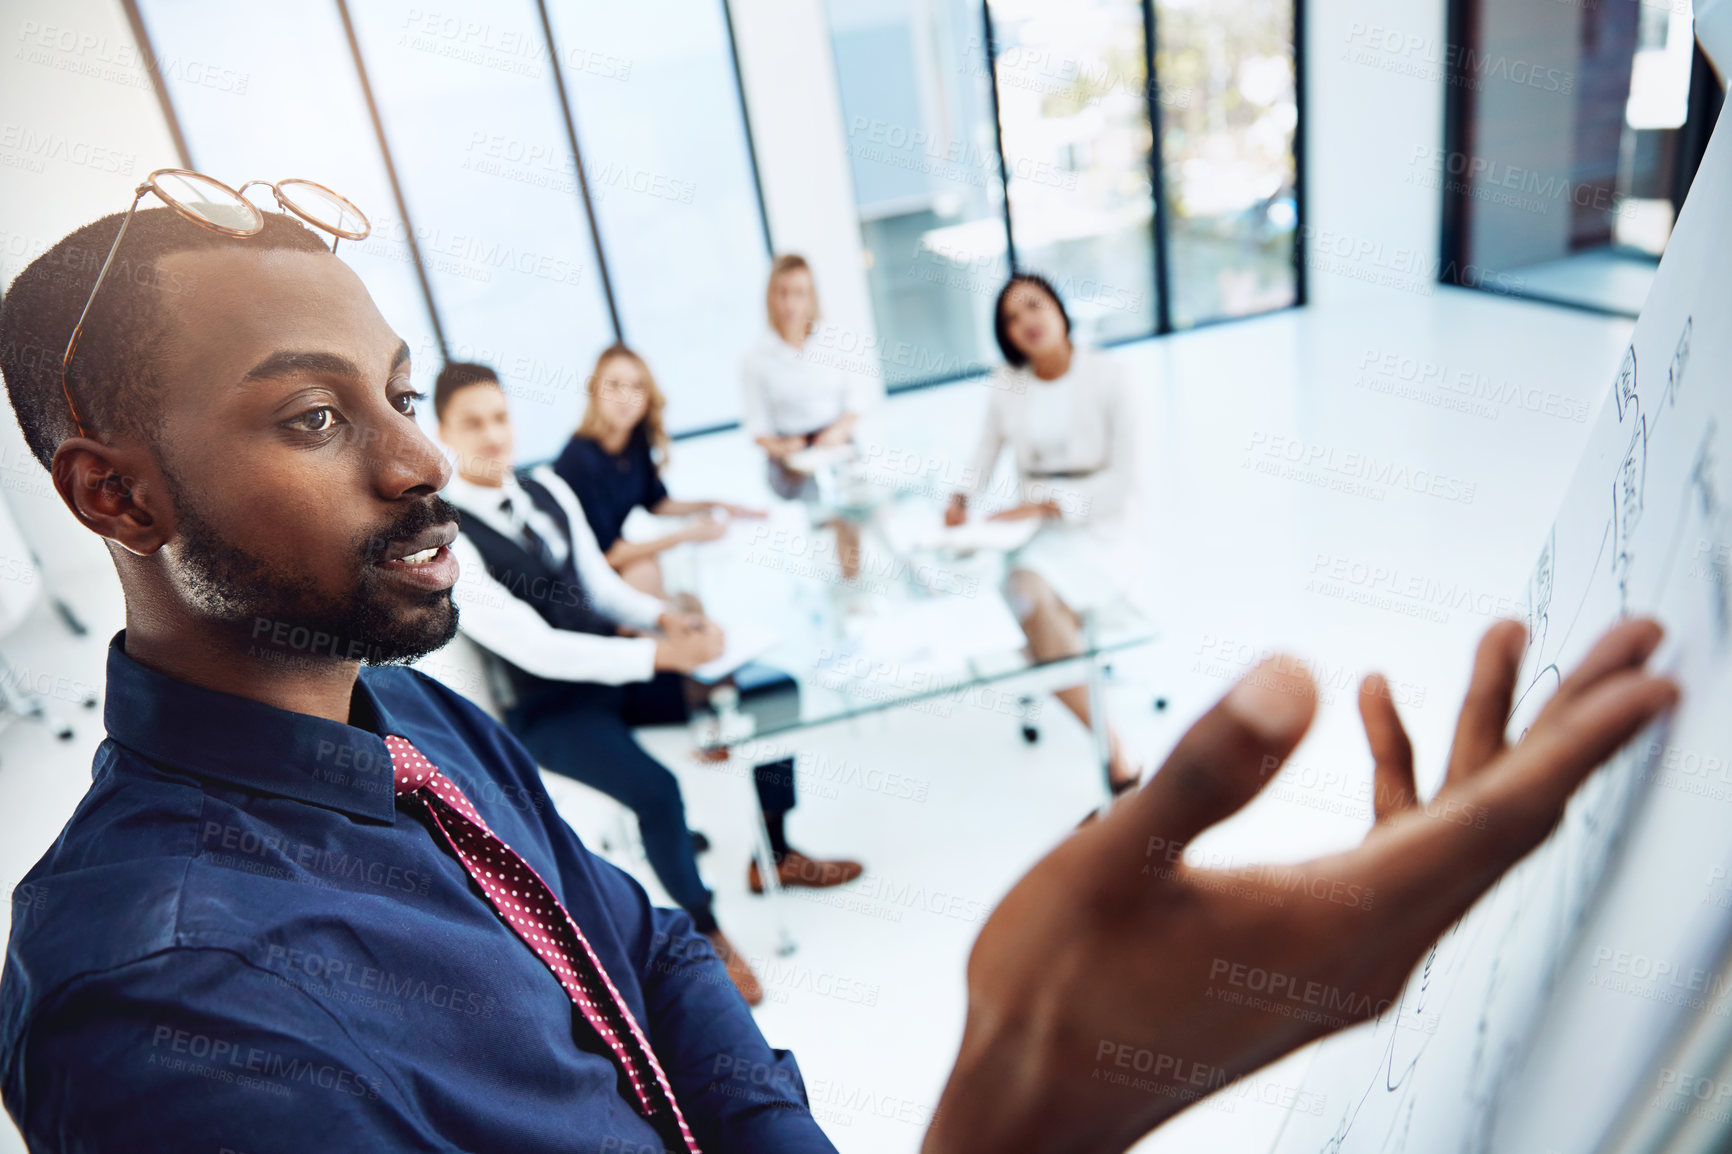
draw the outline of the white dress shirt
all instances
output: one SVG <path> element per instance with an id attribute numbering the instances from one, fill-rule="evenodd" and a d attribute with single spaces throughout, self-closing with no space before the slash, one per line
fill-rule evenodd
<path id="1" fill-rule="evenodd" d="M 861 414 L 873 405 L 880 393 L 871 353 L 842 351 L 833 329 L 819 328 L 796 350 L 773 331 L 767 331 L 742 359 L 743 425 L 749 437 L 802 435 L 817 432 L 849 413 Z"/>
<path id="2" fill-rule="evenodd" d="M 1135 399 L 1122 366 L 1115 358 L 1092 349 L 1077 347 L 1067 374 L 1053 381 L 1042 381 L 1028 369 L 1001 368 L 993 377 L 980 445 L 966 481 L 975 494 L 986 492 L 1004 446 L 1011 446 L 1017 470 L 1017 498 L 1027 503 L 1056 502 L 1061 516 L 1043 521 L 1032 540 L 1007 558 L 1012 569 L 1029 569 L 1043 577 L 1065 604 L 1080 614 L 1137 598 L 1145 565 L 1141 535 L 1133 530 L 1138 467 Z"/>
<path id="3" fill-rule="evenodd" d="M 462 534 L 452 546 L 462 571 L 452 594 L 460 612 L 460 629 L 482 648 L 533 675 L 552 680 L 614 684 L 650 680 L 654 675 L 655 639 L 604 636 L 557 628 L 488 574 L 479 550 Z M 442 494 L 458 508 L 517 541 L 525 519 L 556 553 L 561 564 L 570 549 L 585 594 L 598 612 L 628 626 L 652 630 L 669 605 L 628 585 L 607 563 L 575 495 L 548 465 L 531 469 L 531 477 L 553 494 L 571 528 L 569 539 L 509 475 L 501 487 L 482 486 L 455 475 Z M 509 515 L 500 506 L 508 497 L 513 509 Z"/>
<path id="4" fill-rule="evenodd" d="M 985 492 L 1004 445 L 1011 446 L 1019 474 L 1022 500 L 1035 503 L 1054 499 L 1066 524 L 1097 524 L 1122 517 L 1135 486 L 1136 463 L 1135 418 L 1128 383 L 1120 363 L 1094 349 L 1077 347 L 1065 376 L 1045 382 L 1028 369 L 1000 368 L 993 378 L 985 423 L 969 479 L 974 493 Z"/>

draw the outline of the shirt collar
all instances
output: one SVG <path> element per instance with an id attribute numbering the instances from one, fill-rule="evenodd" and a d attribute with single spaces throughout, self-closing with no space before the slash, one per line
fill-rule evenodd
<path id="1" fill-rule="evenodd" d="M 509 497 L 515 502 L 524 495 L 512 471 L 504 474 L 502 486 L 492 487 L 476 484 L 454 473 L 441 495 L 463 510 L 474 513 L 496 514 L 502 501 Z"/>
<path id="2" fill-rule="evenodd" d="M 110 738 L 155 763 L 199 777 L 215 779 L 260 793 L 289 798 L 380 821 L 394 821 L 394 772 L 383 734 L 410 737 L 369 683 L 366 669 L 356 685 L 376 717 L 379 732 L 280 709 L 262 703 L 189 684 L 145 667 L 124 653 L 124 630 L 109 643 L 104 721 Z"/>

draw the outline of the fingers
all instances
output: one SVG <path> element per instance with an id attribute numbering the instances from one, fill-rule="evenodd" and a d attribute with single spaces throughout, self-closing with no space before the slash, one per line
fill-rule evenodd
<path id="1" fill-rule="evenodd" d="M 1572 694 L 1555 696 L 1521 742 L 1465 782 L 1450 782 L 1430 804 L 1412 809 L 1369 838 L 1359 864 L 1382 881 L 1379 892 L 1389 894 L 1388 910 L 1408 910 L 1423 937 L 1460 913 L 1507 868 L 1531 851 L 1556 824 L 1570 795 L 1589 774 L 1649 723 L 1676 703 L 1679 689 L 1668 679 L 1647 674 L 1640 667 L 1660 636 L 1652 622 L 1625 622 L 1608 631 L 1569 680 L 1575 682 Z"/>
<path id="2" fill-rule="evenodd" d="M 1603 677 L 1569 701 L 1542 725 L 1537 723 L 1512 754 L 1507 782 L 1499 783 L 1497 795 L 1484 802 L 1490 812 L 1511 804 L 1518 817 L 1530 804 L 1547 831 L 1578 784 L 1640 730 L 1676 703 L 1679 691 L 1675 683 L 1636 668 L 1619 670 Z"/>
<path id="3" fill-rule="evenodd" d="M 1504 733 L 1512 706 L 1515 685 L 1526 640 L 1526 628 L 1516 621 L 1500 621 L 1487 630 L 1479 645 L 1469 686 L 1459 718 L 1446 775 L 1446 785 L 1466 781 L 1505 749 Z"/>
<path id="4" fill-rule="evenodd" d="M 1363 680 L 1359 695 L 1359 707 L 1374 764 L 1374 812 L 1376 820 L 1381 821 L 1413 804 L 1417 795 L 1414 773 L 1412 746 L 1393 703 L 1386 678 L 1374 672 Z"/>
<path id="5" fill-rule="evenodd" d="M 1114 825 L 1128 837 L 1161 837 L 1170 845 L 1182 845 L 1244 806 L 1272 776 L 1308 729 L 1316 708 L 1316 685 L 1295 658 L 1279 656 L 1263 661 L 1187 732 L 1147 786 L 1117 807 L 1103 825 Z"/>
<path id="6" fill-rule="evenodd" d="M 1574 671 L 1562 681 L 1548 709 L 1555 703 L 1559 708 L 1579 698 L 1603 678 L 1623 670 L 1640 667 L 1658 646 L 1663 636 L 1661 625 L 1651 619 L 1633 618 L 1621 622 L 1606 631 Z"/>

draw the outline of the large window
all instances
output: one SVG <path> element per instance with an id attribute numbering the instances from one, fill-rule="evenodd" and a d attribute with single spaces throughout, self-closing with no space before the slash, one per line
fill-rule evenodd
<path id="1" fill-rule="evenodd" d="M 390 0 L 348 0 L 364 62 L 453 360 L 477 360 L 492 365 L 511 399 L 521 455 L 532 459 L 555 455 L 582 412 L 589 356 L 613 340 L 613 329 L 549 62 L 539 56 L 539 19 L 533 0 L 452 0 L 440 7 L 441 23 L 430 26 L 415 8 Z M 439 31 L 483 26 L 493 29 L 489 37 L 462 40 Z M 376 225 L 400 232 L 402 221 L 375 219 Z"/>
<path id="2" fill-rule="evenodd" d="M 1294 58 L 1294 6 L 1291 0 L 1157 0 L 1159 89 L 1155 93 L 1162 122 L 1166 198 L 1170 214 L 1171 318 L 1178 329 L 1204 321 L 1257 313 L 1297 303 L 1294 249 L 1298 219 L 1297 173 L 1294 143 L 1299 119 Z"/>
<path id="3" fill-rule="evenodd" d="M 679 399 L 681 428 L 709 426 L 734 420 L 738 405 L 734 357 L 723 351 L 743 348 L 764 326 L 763 296 L 768 254 L 723 4 L 681 0 L 550 0 L 554 43 L 584 149 L 584 164 L 624 337 L 644 354 L 662 386 Z"/>
<path id="4" fill-rule="evenodd" d="M 334 5 L 291 6 L 256 0 L 182 0 L 176 3 L 144 3 L 141 12 L 159 57 L 185 63 L 160 69 L 188 148 L 190 165 L 236 187 L 248 180 L 301 177 L 327 184 L 363 207 L 375 227 L 367 242 L 339 244 L 339 255 L 358 272 L 388 322 L 411 345 L 416 386 L 429 390 L 442 361 L 426 299 L 418 284 L 410 237 L 395 218 L 391 185 L 369 120 L 359 78 L 353 68 L 340 13 Z M 240 21 L 250 30 L 244 38 L 232 32 Z M 273 131 L 257 130 L 268 121 Z"/>
<path id="5" fill-rule="evenodd" d="M 1294 0 L 827 0 L 864 250 L 875 303 L 886 380 L 892 387 L 955 376 L 994 361 L 990 304 L 1012 268 L 1043 273 L 1060 289 L 1084 340 L 1130 339 L 1300 303 L 1302 291 L 1294 249 L 1300 214 L 1296 153 L 1299 119 Z"/>
<path id="6" fill-rule="evenodd" d="M 1098 340 L 1145 335 L 1156 329 L 1157 293 L 1149 154 L 1153 140 L 1146 97 L 1146 48 L 1142 6 L 1139 0 L 989 0 L 994 63 L 1011 227 L 1019 267 L 1040 271 L 1055 283 L 1082 331 Z"/>
<path id="7" fill-rule="evenodd" d="M 603 346 L 623 337 L 646 357 L 669 399 L 669 426 L 678 433 L 728 423 L 739 415 L 733 365 L 762 327 L 762 289 L 768 249 L 723 0 L 645 0 L 627 5 L 590 0 L 457 0 L 433 8 L 392 0 L 321 0 L 291 5 L 255 0 L 139 0 L 140 14 L 156 54 L 202 67 L 164 69 L 171 109 L 193 164 L 224 180 L 307 176 L 345 192 L 368 213 L 375 235 L 339 249 L 414 350 L 418 383 L 427 387 L 445 357 L 492 363 L 510 394 L 524 460 L 557 452 L 580 418 L 588 370 Z"/>
<path id="8" fill-rule="evenodd" d="M 1695 44 L 1689 3 L 1508 4 L 1484 0 L 1452 0 L 1448 123 L 1445 147 L 1418 157 L 1416 177 L 1439 189 L 1443 199 L 1442 281 L 1631 316 L 1639 312 L 1723 101 L 1720 86 Z"/>
<path id="9" fill-rule="evenodd" d="M 882 370 L 887 387 L 962 375 L 993 356 L 991 301 L 1010 267 L 992 88 L 978 0 L 830 0 L 829 11 L 845 132 L 861 226 L 862 244 L 883 356 Z"/>

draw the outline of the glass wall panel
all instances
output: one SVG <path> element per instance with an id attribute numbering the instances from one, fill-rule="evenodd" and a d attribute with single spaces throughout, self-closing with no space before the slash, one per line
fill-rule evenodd
<path id="1" fill-rule="evenodd" d="M 1011 227 L 1018 267 L 1047 275 L 1056 284 L 1085 338 L 1108 339 L 1149 334 L 1157 328 L 1152 199 L 1149 164 L 1152 139 L 1148 116 L 1143 5 L 1135 0 L 990 0 L 1004 165 L 1007 169 Z"/>
<path id="2" fill-rule="evenodd" d="M 142 0 L 140 8 L 195 167 L 236 187 L 253 178 L 307 177 L 342 192 L 367 214 L 375 232 L 366 242 L 339 244 L 338 255 L 357 271 L 385 317 L 414 350 L 413 373 L 417 386 L 429 392 L 441 362 L 431 323 L 396 216 L 392 193 L 335 4 L 287 5 L 259 0 Z M 269 194 L 254 190 L 255 203 L 272 204 Z M 431 405 L 425 405 L 422 416 L 431 424 Z M 246 37 L 234 34 L 240 25 L 249 29 Z"/>
<path id="3" fill-rule="evenodd" d="M 1450 92 L 1457 100 L 1452 139 L 1417 174 L 1445 195 L 1445 279 L 1469 287 L 1539 298 L 1634 316 L 1639 312 L 1723 101 L 1721 87 L 1705 64 L 1697 66 L 1690 4 L 1510 5 L 1477 0 L 1454 0 L 1469 37 L 1456 64 Z"/>
<path id="4" fill-rule="evenodd" d="M 550 0 L 549 9 L 559 63 L 576 119 L 583 159 L 624 337 L 646 358 L 669 400 L 666 416 L 672 431 L 691 430 L 739 419 L 738 358 L 765 328 L 764 294 L 768 255 L 722 0 Z"/>
<path id="5" fill-rule="evenodd" d="M 491 364 L 511 397 L 520 460 L 540 460 L 556 454 L 581 417 L 587 375 L 595 353 L 614 338 L 601 278 L 537 10 L 531 0 L 452 0 L 435 10 L 390 0 L 350 0 L 366 66 L 453 358 Z"/>
<path id="6" fill-rule="evenodd" d="M 827 0 L 848 149 L 886 386 L 890 388 L 954 376 L 999 360 L 992 334 L 991 306 L 1009 271 L 1001 178 L 980 0 Z"/>
<path id="7" fill-rule="evenodd" d="M 1157 94 L 1162 126 L 1165 193 L 1169 215 L 1170 310 L 1173 327 L 1182 329 L 1198 322 L 1267 311 L 1295 303 L 1297 288 L 1293 250 L 1298 222 L 1294 142 L 1298 119 L 1293 58 L 1293 3 L 1289 0 L 1156 0 Z"/>

